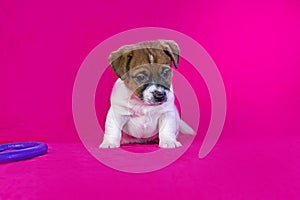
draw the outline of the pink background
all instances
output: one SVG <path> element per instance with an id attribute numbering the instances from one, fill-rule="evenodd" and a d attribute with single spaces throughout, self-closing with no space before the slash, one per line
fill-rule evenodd
<path id="1" fill-rule="evenodd" d="M 247 4 L 241 1 L 171 1 L 154 1 L 144 3 L 140 1 L 99 2 L 95 1 L 54 1 L 47 3 L 28 1 L 0 1 L 0 142 L 36 140 L 45 141 L 49 146 L 49 154 L 35 159 L 0 166 L 0 199 L 54 199 L 119 197 L 135 199 L 143 198 L 198 199 L 299 199 L 300 191 L 300 148 L 299 123 L 300 99 L 299 58 L 300 30 L 300 2 L 295 0 L 269 1 L 253 0 Z M 224 129 L 220 139 L 213 151 L 204 160 L 199 160 L 197 156 L 209 117 L 209 109 L 204 106 L 200 109 L 203 126 L 189 150 L 175 163 L 159 171 L 147 174 L 129 174 L 116 171 L 101 164 L 86 151 L 79 139 L 75 129 L 72 117 L 72 89 L 76 74 L 83 60 L 94 47 L 107 38 L 124 30 L 146 26 L 155 26 L 173 29 L 188 35 L 203 45 L 218 66 L 223 78 L 227 94 L 227 117 Z M 186 73 L 183 66 L 181 72 Z M 204 94 L 204 102 L 208 101 Z M 204 84 L 200 81 L 199 88 Z"/>

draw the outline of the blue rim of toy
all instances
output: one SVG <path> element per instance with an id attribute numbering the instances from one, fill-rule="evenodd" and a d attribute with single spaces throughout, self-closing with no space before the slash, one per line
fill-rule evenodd
<path id="1" fill-rule="evenodd" d="M 45 143 L 41 142 L 14 142 L 16 143 L 0 144 L 0 163 L 4 163 L 22 160 L 28 159 L 45 154 L 46 152 L 47 154 L 48 147 Z"/>

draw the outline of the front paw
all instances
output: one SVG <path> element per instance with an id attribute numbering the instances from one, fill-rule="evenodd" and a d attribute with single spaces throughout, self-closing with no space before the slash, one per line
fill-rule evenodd
<path id="1" fill-rule="evenodd" d="M 116 148 L 120 147 L 120 144 L 119 143 L 115 143 L 104 141 L 100 144 L 99 148 Z"/>
<path id="2" fill-rule="evenodd" d="M 175 140 L 161 140 L 159 143 L 159 147 L 162 148 L 174 148 L 182 146 L 183 145 L 179 142 Z"/>

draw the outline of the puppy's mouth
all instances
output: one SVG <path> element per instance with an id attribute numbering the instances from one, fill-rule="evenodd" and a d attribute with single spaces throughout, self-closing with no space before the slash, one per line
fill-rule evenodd
<path id="1" fill-rule="evenodd" d="M 163 103 L 167 101 L 167 94 L 169 91 L 169 89 L 162 85 L 151 83 L 153 84 L 145 84 L 142 90 L 141 91 L 141 95 L 140 99 L 146 104 L 153 105 L 158 105 Z"/>

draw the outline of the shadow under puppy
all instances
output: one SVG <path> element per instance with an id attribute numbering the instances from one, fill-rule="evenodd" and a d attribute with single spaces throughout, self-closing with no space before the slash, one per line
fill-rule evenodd
<path id="1" fill-rule="evenodd" d="M 120 146 L 120 144 L 141 143 L 147 143 L 157 141 L 162 148 L 174 148 L 182 145 L 176 138 L 179 131 L 188 134 L 193 134 L 194 132 L 187 124 L 180 119 L 178 111 L 174 103 L 174 96 L 172 88 L 172 62 L 177 69 L 179 58 L 179 48 L 176 42 L 169 40 L 156 40 L 131 45 L 127 45 L 112 53 L 109 57 L 109 63 L 119 78 L 114 85 L 111 96 L 111 106 L 108 112 L 105 124 L 105 133 L 100 148 L 115 148 Z"/>

